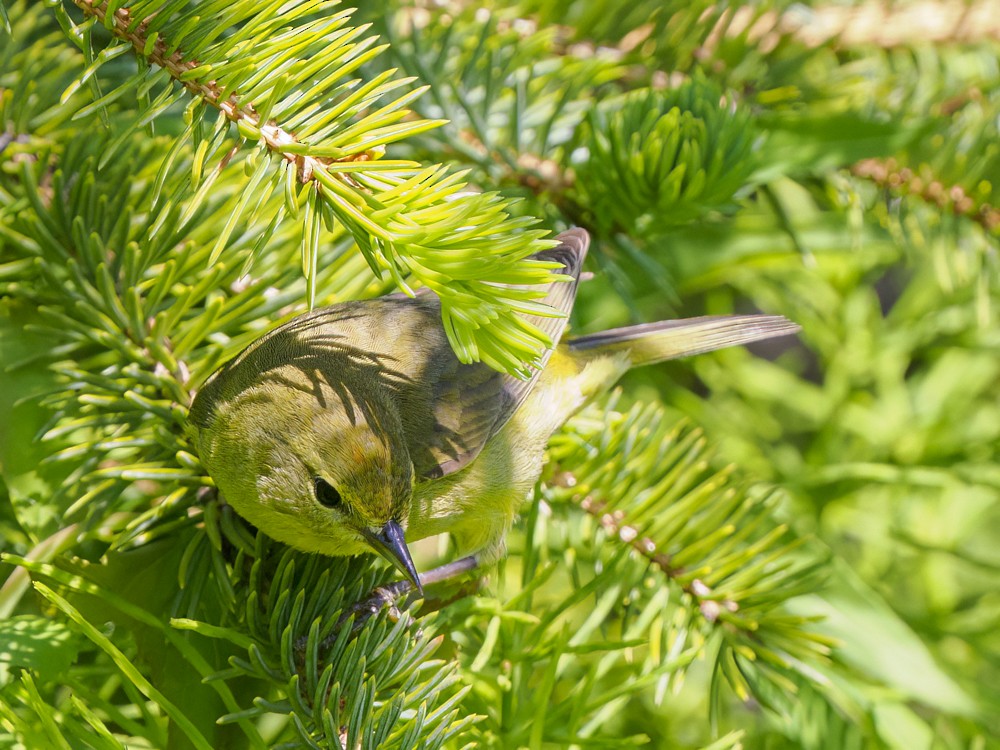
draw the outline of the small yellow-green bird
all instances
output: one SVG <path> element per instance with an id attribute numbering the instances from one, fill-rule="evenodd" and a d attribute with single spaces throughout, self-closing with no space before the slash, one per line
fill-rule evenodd
<path id="1" fill-rule="evenodd" d="M 197 395 L 190 411 L 202 460 L 226 501 L 241 515 L 271 537 L 299 549 L 335 556 L 375 551 L 391 562 L 420 590 L 420 581 L 405 543 L 448 531 L 477 565 L 489 565 L 503 555 L 506 534 L 519 507 L 541 474 L 544 450 L 552 433 L 592 398 L 608 390 L 629 368 L 796 332 L 798 327 L 781 316 L 754 315 L 705 317 L 640 325 L 562 340 L 590 237 L 580 228 L 558 235 L 559 245 L 535 257 L 561 263 L 570 281 L 553 281 L 544 300 L 564 316 L 529 318 L 556 343 L 529 380 L 520 380 L 480 364 L 461 364 L 453 352 L 441 322 L 439 298 L 432 293 L 342 303 L 301 315 L 259 339 L 219 370 Z"/>

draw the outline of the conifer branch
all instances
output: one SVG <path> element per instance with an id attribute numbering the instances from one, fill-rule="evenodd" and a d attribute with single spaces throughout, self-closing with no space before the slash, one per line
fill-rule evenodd
<path id="1" fill-rule="evenodd" d="M 822 4 L 784 9 L 748 6 L 701 9 L 699 21 L 711 23 L 702 50 L 703 54 L 710 55 L 724 38 L 735 38 L 746 35 L 748 41 L 773 49 L 779 36 L 788 35 L 812 48 L 834 41 L 841 46 L 874 45 L 886 48 L 928 42 L 975 44 L 1000 39 L 1000 23 L 989 0 L 978 0 L 968 3 L 951 0 L 924 0 L 904 6 L 874 3 L 861 6 Z M 654 21 L 635 26 L 616 43 L 600 44 L 601 52 L 623 56 L 638 47 L 657 30 Z M 572 26 L 557 24 L 553 29 L 559 54 L 593 53 L 597 45 L 585 39 L 577 41 L 578 31 Z M 504 21 L 527 36 L 537 28 L 537 21 L 529 16 Z M 435 3 L 435 7 L 454 15 L 475 4 L 464 0 L 451 0 L 446 3 Z M 425 7 L 405 9 L 419 23 L 429 15 Z"/>
<path id="2" fill-rule="evenodd" d="M 158 34 L 152 37 L 148 35 L 149 18 L 134 24 L 129 7 L 118 7 L 110 18 L 107 14 L 108 0 L 72 0 L 78 7 L 110 29 L 115 36 L 132 44 L 134 51 L 152 63 L 169 72 L 170 76 L 190 92 L 221 112 L 238 128 L 258 138 L 274 153 L 295 166 L 298 179 L 303 183 L 312 182 L 315 165 L 332 165 L 336 160 L 331 157 L 319 157 L 304 153 L 295 153 L 294 145 L 300 143 L 294 134 L 285 130 L 275 123 L 262 121 L 253 104 L 241 105 L 237 94 L 231 93 L 225 97 L 215 80 L 202 81 L 192 75 L 200 69 L 197 61 L 185 60 L 181 52 L 165 38 Z M 371 149 L 343 157 L 341 161 L 372 161 L 382 155 Z M 407 161 L 398 166 L 413 168 L 417 164 Z M 376 166 L 383 168 L 390 166 L 383 162 Z"/>
<path id="3" fill-rule="evenodd" d="M 413 294 L 408 278 L 433 289 L 441 298 L 444 327 L 460 361 L 483 361 L 497 369 L 526 376 L 550 342 L 522 314 L 551 314 L 548 308 L 524 296 L 542 297 L 544 291 L 511 291 L 510 286 L 540 285 L 550 281 L 555 264 L 531 259 L 531 255 L 551 245 L 532 217 L 509 215 L 511 203 L 495 193 L 469 193 L 458 175 L 439 165 L 424 168 L 414 161 L 382 159 L 387 145 L 439 126 L 444 120 L 411 118 L 407 106 L 427 88 L 419 87 L 375 108 L 375 104 L 414 79 L 395 79 L 389 70 L 366 82 L 348 77 L 386 49 L 372 37 L 358 40 L 368 27 L 348 25 L 349 10 L 310 21 L 318 11 L 329 11 L 337 2 L 258 5 L 247 0 L 225 7 L 212 5 L 180 8 L 163 0 L 142 4 L 142 17 L 136 17 L 126 4 L 111 6 L 107 1 L 74 0 L 93 21 L 100 21 L 124 44 L 190 95 L 221 112 L 210 140 L 218 144 L 228 121 L 240 136 L 233 150 L 256 141 L 249 191 L 282 189 L 285 200 L 280 212 L 298 216 L 303 226 L 302 264 L 313 305 L 321 228 L 337 221 L 349 231 L 375 274 L 387 272 L 404 293 Z M 158 74 L 142 72 L 90 106 L 104 108 L 131 87 L 153 88 L 159 81 Z M 168 84 L 133 124 L 133 128 L 160 113 L 180 98 Z M 246 199 L 216 241 L 210 259 L 213 263 L 224 249 L 236 218 L 266 202 Z M 194 153 L 199 195 L 207 194 L 218 170 L 203 172 L 206 140 Z M 185 137 L 198 140 L 205 112 L 197 111 Z M 112 60 L 119 52 L 111 47 L 104 57 Z M 282 167 L 269 164 L 275 154 Z M 271 16 L 280 6 L 281 18 Z"/>
<path id="4" fill-rule="evenodd" d="M 952 0 L 923 0 L 915 3 L 897 6 L 890 4 L 874 4 L 859 6 L 820 5 L 805 13 L 790 11 L 783 14 L 776 24 L 783 32 L 791 34 L 802 43 L 814 48 L 831 41 L 842 47 L 875 45 L 886 49 L 934 42 L 946 44 L 974 44 L 1000 40 L 1000 21 L 990 0 L 975 0 L 969 3 Z"/>
<path id="5" fill-rule="evenodd" d="M 663 412 L 650 406 L 635 407 L 623 414 L 613 411 L 614 398 L 596 414 L 585 412 L 570 424 L 564 434 L 552 439 L 551 458 L 572 470 L 556 474 L 556 497 L 567 497 L 595 519 L 604 537 L 595 549 L 622 545 L 642 557 L 689 595 L 708 629 L 718 629 L 727 646 L 744 655 L 755 652 L 780 669 L 792 669 L 797 660 L 823 660 L 831 644 L 802 627 L 789 630 L 789 623 L 806 624 L 781 612 L 784 601 L 815 586 L 816 561 L 805 557 L 791 564 L 804 540 L 789 538 L 787 527 L 771 522 L 769 497 L 742 492 L 728 471 L 712 473 L 700 434 L 681 425 L 670 425 Z M 718 664 L 739 694 L 744 696 L 751 686 L 723 657 Z"/>
<path id="6" fill-rule="evenodd" d="M 633 549 L 653 564 L 670 579 L 678 581 L 680 588 L 696 602 L 699 610 L 708 622 L 714 624 L 719 618 L 720 608 L 735 613 L 739 608 L 737 602 L 725 598 L 717 599 L 712 597 L 712 590 L 697 578 L 687 581 L 681 580 L 686 569 L 672 565 L 671 554 L 659 550 L 656 542 L 647 536 L 643 536 L 637 528 L 629 524 L 625 512 L 620 509 L 609 512 L 601 501 L 588 496 L 580 500 L 580 507 L 597 520 L 609 537 L 616 538 Z"/>
<path id="7" fill-rule="evenodd" d="M 869 180 L 880 187 L 899 194 L 913 196 L 959 216 L 965 217 L 981 225 L 987 232 L 996 233 L 1000 230 L 1000 209 L 987 202 L 978 202 L 959 185 L 946 185 L 934 177 L 929 168 L 922 167 L 915 171 L 908 167 L 902 166 L 893 158 L 883 159 L 865 159 L 851 166 L 851 174 Z"/>

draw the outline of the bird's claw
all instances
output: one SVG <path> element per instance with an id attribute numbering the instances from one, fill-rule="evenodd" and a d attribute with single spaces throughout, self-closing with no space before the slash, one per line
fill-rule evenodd
<path id="1" fill-rule="evenodd" d="M 412 592 L 413 588 L 411 582 L 403 580 L 378 587 L 365 599 L 352 606 L 346 616 L 355 615 L 354 629 L 361 627 L 370 617 L 378 614 L 383 608 L 388 607 L 388 615 L 393 622 L 397 622 L 402 618 L 404 613 L 397 607 L 397 602 L 403 597 Z"/>

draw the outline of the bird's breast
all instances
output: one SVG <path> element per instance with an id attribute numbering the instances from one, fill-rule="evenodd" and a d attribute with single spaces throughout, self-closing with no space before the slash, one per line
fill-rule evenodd
<path id="1" fill-rule="evenodd" d="M 552 434 L 557 430 L 594 395 L 607 388 L 628 367 L 623 363 L 610 363 L 580 362 L 561 348 L 554 353 L 532 391 L 503 428 L 488 440 L 479 456 L 467 467 L 453 474 L 415 484 L 408 538 L 417 539 L 445 532 L 452 532 L 470 538 L 489 538 L 498 527 L 506 528 L 537 481 L 543 466 L 545 449 Z"/>

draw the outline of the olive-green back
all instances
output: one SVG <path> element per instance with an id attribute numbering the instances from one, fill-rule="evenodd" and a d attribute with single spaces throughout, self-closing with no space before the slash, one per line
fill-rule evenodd
<path id="1" fill-rule="evenodd" d="M 536 383 L 538 372 L 527 381 L 499 373 L 483 364 L 464 365 L 456 358 L 441 323 L 440 302 L 435 294 L 423 293 L 414 298 L 392 295 L 374 300 L 343 303 L 301 315 L 258 340 L 222 368 L 202 389 L 191 408 L 191 421 L 202 430 L 211 425 L 221 403 L 251 395 L 270 380 L 292 385 L 320 403 L 321 407 L 346 409 L 352 422 L 364 418 L 377 433 L 383 425 L 400 424 L 417 479 L 430 479 L 456 472 L 474 459 L 489 439 L 508 421 Z M 559 236 L 561 245 L 538 254 L 536 258 L 561 262 L 572 281 L 552 283 L 543 301 L 568 316 L 571 311 L 588 240 L 583 230 L 571 230 Z M 557 343 L 565 329 L 568 318 L 532 317 L 527 318 Z"/>

